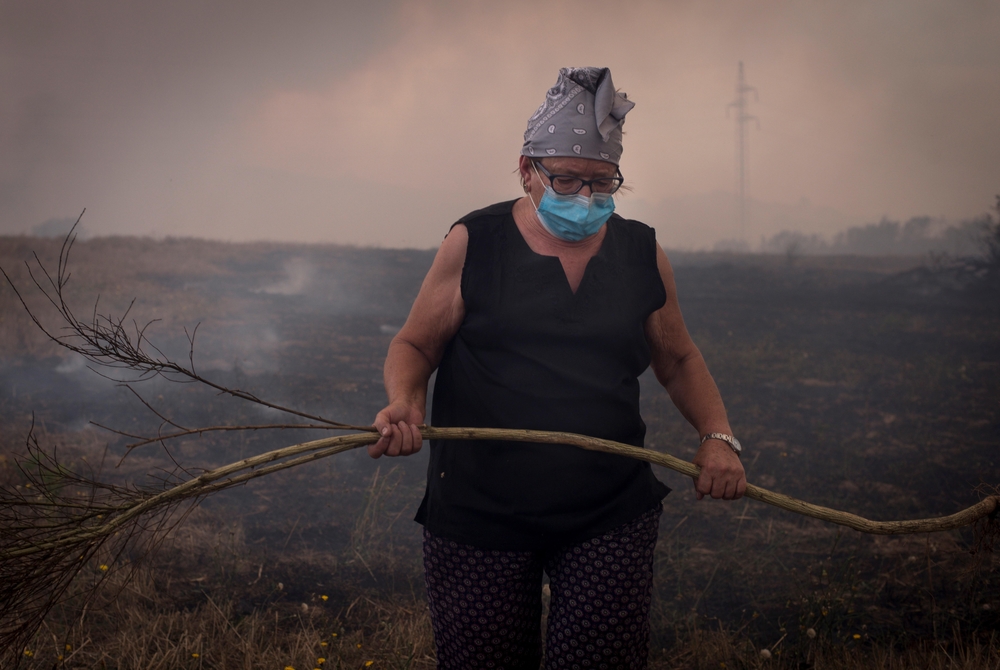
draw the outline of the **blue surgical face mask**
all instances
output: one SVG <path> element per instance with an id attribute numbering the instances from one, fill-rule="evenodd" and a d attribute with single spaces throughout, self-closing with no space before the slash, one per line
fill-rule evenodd
<path id="1" fill-rule="evenodd" d="M 578 241 L 597 233 L 605 222 L 609 219 L 615 208 L 615 204 L 611 194 L 594 193 L 588 198 L 579 194 L 569 195 L 558 195 L 550 186 L 546 186 L 545 191 L 536 209 L 538 219 L 548 231 L 557 237 L 570 241 Z"/>

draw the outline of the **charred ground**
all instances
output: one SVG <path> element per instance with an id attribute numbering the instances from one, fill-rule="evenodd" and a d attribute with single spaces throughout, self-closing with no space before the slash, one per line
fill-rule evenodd
<path id="1" fill-rule="evenodd" d="M 883 520 L 945 515 L 978 501 L 977 487 L 1000 484 L 1000 299 L 982 290 L 956 291 L 906 273 L 922 259 L 672 254 L 684 316 L 727 401 L 732 424 L 745 445 L 749 481 L 804 499 Z M 193 667 L 252 647 L 263 668 L 314 663 L 320 653 L 349 667 L 422 667 L 430 661 L 429 627 L 422 606 L 418 526 L 410 520 L 422 493 L 426 452 L 412 458 L 374 462 L 358 452 L 276 474 L 206 500 L 162 547 L 123 597 L 81 620 L 59 613 L 28 659 L 49 665 L 65 643 L 113 667 L 137 667 L 158 648 Z M 877 538 L 840 530 L 753 503 L 695 502 L 689 481 L 663 470 L 657 474 L 672 487 L 661 526 L 654 611 L 654 665 L 708 667 L 761 664 L 757 649 L 774 650 L 773 664 L 817 664 L 834 654 L 922 653 L 937 648 L 1000 655 L 1000 579 L 995 556 L 974 554 L 971 530 L 927 537 Z M 161 318 L 146 334 L 171 357 L 187 358 L 188 332 L 199 323 L 194 362 L 202 374 L 266 398 L 345 422 L 367 424 L 382 405 L 381 365 L 391 336 L 404 321 L 433 252 L 110 238 L 77 243 L 69 296 L 77 313 L 88 313 L 100 294 L 99 311 L 121 314 L 131 302 L 137 324 Z M 90 421 L 142 433 L 160 424 L 130 392 L 95 374 L 43 338 L 5 284 L 0 287 L 0 476 L 9 484 L 18 482 L 13 460 L 21 451 L 33 414 L 40 443 L 59 448 L 69 462 L 99 462 L 107 444 L 106 476 L 135 481 L 172 465 L 161 447 L 147 446 L 119 462 L 125 441 L 88 425 Z M 193 386 L 153 380 L 134 387 L 145 399 L 180 425 L 281 422 L 282 417 Z M 170 455 L 187 468 L 207 467 L 317 436 L 313 431 L 203 436 L 175 445 Z M 649 373 L 642 380 L 648 446 L 689 459 L 697 439 Z M 29 238 L 0 239 L 0 263 L 22 290 L 30 285 L 23 263 L 36 251 L 44 264 L 54 266 L 59 243 Z M 39 295 L 27 291 L 32 310 L 47 314 Z"/>

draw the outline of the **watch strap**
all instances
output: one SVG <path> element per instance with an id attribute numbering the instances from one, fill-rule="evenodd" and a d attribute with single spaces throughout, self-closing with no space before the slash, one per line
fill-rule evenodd
<path id="1" fill-rule="evenodd" d="M 704 435 L 701 439 L 702 444 L 706 441 L 712 439 L 720 440 L 726 442 L 735 453 L 740 457 L 742 450 L 742 446 L 738 440 L 734 436 L 722 433 L 714 432 Z"/>

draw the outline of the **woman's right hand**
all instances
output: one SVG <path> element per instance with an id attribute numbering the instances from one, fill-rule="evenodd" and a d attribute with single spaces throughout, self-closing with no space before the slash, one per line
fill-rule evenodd
<path id="1" fill-rule="evenodd" d="M 376 459 L 384 455 L 393 457 L 398 456 L 407 456 L 418 452 L 422 445 L 422 437 L 418 427 L 424 420 L 424 413 L 422 408 L 417 408 L 403 402 L 394 402 L 378 413 L 373 424 L 381 436 L 380 440 L 368 447 L 368 453 L 371 457 Z"/>
<path id="2" fill-rule="evenodd" d="M 468 231 L 464 225 L 456 224 L 445 238 L 419 291 L 406 322 L 390 343 L 383 374 L 390 404 L 378 413 L 373 424 L 381 436 L 378 442 L 368 447 L 370 457 L 412 455 L 420 450 L 423 438 L 417 427 L 424 421 L 428 380 L 440 361 L 447 344 L 456 334 L 465 316 L 464 305 L 461 294 L 461 279 L 468 242 Z"/>

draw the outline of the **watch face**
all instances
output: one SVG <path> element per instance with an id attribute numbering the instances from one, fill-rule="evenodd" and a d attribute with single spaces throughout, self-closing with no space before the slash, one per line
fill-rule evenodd
<path id="1" fill-rule="evenodd" d="M 735 449 L 738 453 L 742 451 L 742 446 L 739 440 L 734 437 L 731 438 L 731 443 Z"/>

